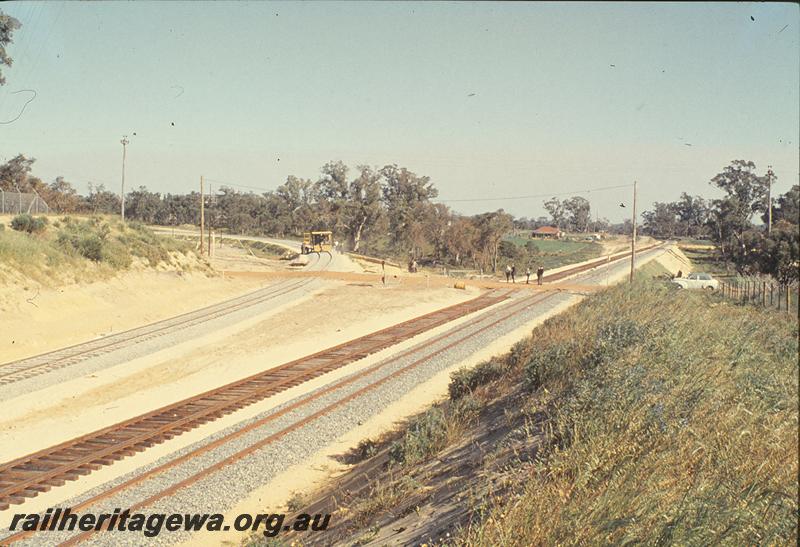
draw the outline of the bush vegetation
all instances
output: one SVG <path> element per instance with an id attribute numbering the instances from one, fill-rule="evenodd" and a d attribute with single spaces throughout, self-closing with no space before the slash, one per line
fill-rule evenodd
<path id="1" fill-rule="evenodd" d="M 29 214 L 25 213 L 26 214 L 21 214 L 14 217 L 11 222 L 11 227 L 15 230 L 31 234 L 34 233 L 39 233 L 45 230 L 48 222 L 46 217 L 40 217 L 36 218 Z"/>
<path id="2" fill-rule="evenodd" d="M 551 433 L 535 468 L 516 498 L 499 506 L 467 535 L 468 543 L 522 545 L 549 543 L 579 544 L 590 543 L 782 543 L 796 537 L 797 529 L 797 323 L 776 312 L 733 306 L 705 294 L 675 293 L 666 286 L 639 283 L 635 292 L 621 287 L 589 300 L 578 309 L 551 320 L 537 336 L 528 340 L 521 370 L 536 408 L 546 408 Z"/>
<path id="3" fill-rule="evenodd" d="M 463 496 L 482 487 L 492 491 L 497 476 L 487 464 L 499 455 L 501 448 L 523 436 L 533 451 L 503 469 L 513 486 L 487 503 L 465 508 L 465 527 L 452 542 L 465 545 L 654 544 L 787 544 L 797 537 L 798 322 L 785 313 L 731 304 L 718 296 L 682 290 L 679 293 L 667 285 L 642 276 L 631 286 L 614 287 L 545 322 L 506 355 L 452 374 L 449 399 L 412 420 L 388 447 L 391 464 L 386 476 L 372 477 L 382 493 L 370 502 L 370 518 L 353 517 L 365 526 L 372 526 L 382 511 L 390 511 L 398 504 L 397 497 L 435 486 L 424 482 L 443 479 L 436 469 L 442 452 L 470 442 L 470 435 L 491 415 L 495 421 L 483 425 L 495 435 L 506 427 L 502 436 L 493 439 L 498 455 L 484 455 L 480 466 L 464 482 Z M 416 476 L 421 483 L 412 490 L 393 477 Z M 507 423 L 487 408 L 502 408 L 505 416 L 519 417 Z M 393 500 L 380 509 L 377 498 Z"/>
<path id="4" fill-rule="evenodd" d="M 11 224 L 13 230 L 0 232 L 0 256 L 4 264 L 39 282 L 48 283 L 57 279 L 78 280 L 106 277 L 131 266 L 135 258 L 143 259 L 151 267 L 172 262 L 171 252 L 188 253 L 194 248 L 190 243 L 157 236 L 141 224 L 134 222 L 124 225 L 117 220 L 94 217 L 84 220 L 73 218 L 68 216 L 49 224 L 46 217 L 35 218 L 24 213 L 13 218 Z"/>
<path id="5" fill-rule="evenodd" d="M 526 237 L 514 236 L 508 236 L 499 246 L 500 259 L 499 263 L 503 269 L 506 264 L 514 264 L 517 268 L 517 278 L 524 277 L 525 268 L 530 267 L 535 278 L 535 270 L 539 265 L 547 270 L 596 258 L 602 254 L 603 248 L 601 244 L 591 241 L 553 240 L 546 240 L 542 239 L 534 240 Z"/>

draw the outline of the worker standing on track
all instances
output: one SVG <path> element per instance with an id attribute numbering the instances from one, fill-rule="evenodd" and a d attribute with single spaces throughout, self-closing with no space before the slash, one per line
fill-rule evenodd
<path id="1" fill-rule="evenodd" d="M 507 265 L 505 269 L 506 282 L 508 283 L 510 279 L 511 273 L 511 266 L 509 265 Z"/>
<path id="2" fill-rule="evenodd" d="M 537 281 L 538 285 L 542 285 L 544 273 L 544 268 L 540 265 L 537 270 Z"/>
<path id="3" fill-rule="evenodd" d="M 516 267 L 513 263 L 511 266 L 511 277 L 512 283 L 516 283 L 515 282 Z"/>
<path id="4" fill-rule="evenodd" d="M 526 284 L 529 284 L 530 277 L 531 273 L 530 267 L 527 267 L 526 270 Z"/>

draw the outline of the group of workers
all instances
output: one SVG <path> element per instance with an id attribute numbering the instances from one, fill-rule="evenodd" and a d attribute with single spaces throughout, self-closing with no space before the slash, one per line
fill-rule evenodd
<path id="1" fill-rule="evenodd" d="M 506 281 L 509 282 L 515 283 L 516 272 L 516 268 L 514 264 L 508 264 L 505 269 Z M 538 285 L 542 285 L 544 273 L 544 268 L 541 266 L 539 266 L 536 271 Z M 525 272 L 526 278 L 526 284 L 529 284 L 530 281 L 531 271 L 530 267 L 528 267 Z"/>
<path id="2" fill-rule="evenodd" d="M 507 265 L 505 270 L 506 280 L 508 282 L 516 283 L 516 266 L 512 264 Z M 538 286 L 543 284 L 544 268 L 540 265 L 536 271 Z M 418 266 L 415 259 L 411 259 L 408 264 L 408 269 L 409 273 L 416 273 L 418 270 Z M 525 272 L 526 278 L 526 284 L 530 284 L 530 277 L 532 273 L 530 267 L 528 267 Z M 381 264 L 383 270 L 385 270 L 385 263 L 383 260 Z"/>

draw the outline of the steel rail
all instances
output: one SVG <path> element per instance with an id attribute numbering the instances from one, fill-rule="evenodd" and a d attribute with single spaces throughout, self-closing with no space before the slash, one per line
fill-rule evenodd
<path id="1" fill-rule="evenodd" d="M 20 458 L 0 465 L 0 511 L 12 504 L 21 504 L 28 498 L 86 474 L 174 437 L 210 421 L 348 364 L 375 352 L 455 319 L 505 300 L 507 295 L 498 296 L 486 295 L 409 320 L 211 390 Z"/>
<path id="2" fill-rule="evenodd" d="M 127 330 L 102 339 L 84 342 L 42 354 L 10 362 L 0 365 L 0 386 L 9 384 L 73 365 L 88 359 L 113 352 L 129 344 L 145 341 L 200 324 L 267 301 L 288 293 L 310 283 L 313 279 L 305 279 L 278 286 L 268 287 L 224 302 L 208 306 L 146 325 Z"/>
<path id="3" fill-rule="evenodd" d="M 569 269 L 543 276 L 543 281 L 549 282 L 554 281 L 561 280 L 566 278 L 607 264 L 614 263 L 631 255 L 631 251 L 624 251 L 601 258 L 596 259 L 590 262 Z M 662 245 L 662 242 L 637 249 L 637 255 Z"/>
<path id="4" fill-rule="evenodd" d="M 423 352 L 433 344 L 452 338 L 456 334 L 490 319 L 486 314 L 482 314 L 425 342 L 425 346 L 411 348 L 380 363 L 375 364 L 300 399 L 288 406 L 210 443 L 163 464 L 71 507 L 73 511 L 80 511 L 180 464 L 199 456 L 248 433 L 333 392 L 341 389 L 410 355 Z M 351 401 L 367 392 L 439 355 L 472 336 L 488 329 L 528 308 L 552 297 L 558 293 L 549 293 L 528 296 L 503 306 L 488 314 L 498 314 L 499 318 L 450 342 L 443 347 L 428 353 L 405 366 L 310 415 L 250 446 L 233 454 L 195 474 L 129 507 L 129 512 L 144 507 L 181 489 L 273 442 L 316 419 L 337 407 Z M 36 533 L 35 531 L 25 531 L 3 539 L 11 543 L 19 541 Z M 81 533 L 61 544 L 72 545 L 85 539 L 94 532 Z"/>
<path id="5" fill-rule="evenodd" d="M 423 358 L 400 370 L 393 373 L 389 376 L 382 379 L 377 382 L 358 391 L 345 399 L 331 405 L 309 417 L 306 419 L 309 421 L 323 415 L 325 412 L 333 407 L 343 404 L 348 401 L 353 399 L 358 394 L 365 392 L 365 390 L 373 389 L 384 382 L 411 367 L 416 366 L 428 359 L 448 349 L 459 342 L 463 341 L 463 338 L 453 342 L 442 348 L 426 358 Z M 104 465 L 110 465 L 113 461 L 134 453 L 129 450 L 114 455 L 122 457 L 113 457 L 103 459 L 102 457 L 98 458 L 97 454 L 92 454 L 91 458 L 87 456 L 85 459 L 90 460 L 87 464 L 79 466 L 73 469 L 73 473 L 69 476 L 63 477 L 67 480 L 72 480 L 77 479 L 78 475 L 85 474 L 98 467 Z M 509 313 L 477 331 L 478 332 L 485 330 L 504 320 L 515 313 L 517 313 L 521 310 L 515 308 L 523 309 L 555 295 L 555 293 L 551 293 L 539 298 L 533 297 L 533 301 L 527 302 L 532 299 L 529 297 L 522 299 L 523 304 L 521 307 L 518 305 L 513 305 L 505 306 L 499 309 L 506 311 L 510 309 L 514 310 Z M 183 425 L 183 427 L 178 427 L 175 431 L 175 427 L 167 428 L 166 432 L 163 432 L 162 438 L 157 439 L 152 443 L 144 442 L 144 447 L 141 443 L 134 445 L 135 451 L 139 451 L 158 442 L 165 440 L 190 429 L 201 423 L 204 423 L 210 420 L 203 419 L 193 426 L 191 426 L 187 429 L 184 423 L 188 418 L 184 418 L 178 421 L 178 426 Z M 342 388 L 343 382 L 333 384 L 317 394 L 306 398 L 281 411 L 266 418 L 266 420 L 270 420 L 275 419 L 278 415 L 282 415 L 295 409 L 303 404 L 307 403 L 312 397 L 317 398 L 331 391 Z M 263 425 L 263 423 L 257 424 L 247 429 L 239 430 L 230 435 L 198 449 L 200 451 L 207 451 L 229 440 L 233 437 L 239 436 L 256 427 Z M 457 331 L 462 330 L 479 322 L 486 319 L 486 315 L 482 315 L 477 318 L 470 320 L 462 326 L 441 335 L 429 343 L 428 345 L 445 337 L 451 336 Z M 177 465 L 180 461 L 184 461 L 192 456 L 194 452 L 172 462 L 169 462 L 155 469 L 150 475 L 162 471 L 168 466 Z M 234 455 L 233 459 L 238 459 L 255 450 L 267 442 L 271 442 L 270 439 L 274 440 L 273 437 L 277 438 L 274 435 L 259 444 L 259 446 L 253 446 L 238 455 Z M 596 264 L 589 264 L 576 268 L 576 270 L 584 271 L 590 269 L 592 269 L 597 266 L 609 261 L 605 259 Z M 143 477 L 135 477 L 119 486 L 121 488 L 129 486 L 135 482 L 140 482 L 147 479 L 144 475 Z M 49 490 L 49 486 L 31 491 L 26 491 L 25 494 L 27 497 L 31 497 L 40 491 L 45 491 Z M 301 424 L 297 423 L 282 432 L 281 436 L 301 426 Z M 214 465 L 214 470 L 220 468 L 228 463 L 229 458 Z M 87 500 L 87 502 L 75 507 L 84 507 L 90 503 L 96 503 L 97 498 L 92 498 L 92 500 Z M 398 356 L 394 360 L 399 359 L 408 354 L 418 350 L 411 349 Z M 178 489 L 185 485 L 185 481 L 181 481 L 183 482 L 173 486 L 174 489 Z M 239 399 L 244 399 L 245 406 L 255 401 L 253 400 L 247 401 L 248 397 L 243 397 Z M 193 477 L 197 480 L 205 475 L 203 473 L 199 473 Z M 375 347 L 380 347 L 386 340 L 379 340 Z M 14 541 L 19 539 L 16 535 L 4 539 L 8 540 L 10 539 Z M 113 489 L 107 493 L 101 495 L 109 496 L 118 489 Z M 214 414 L 211 419 L 215 418 L 227 413 L 229 412 L 224 412 L 221 414 Z M 357 359 L 364 355 L 356 351 L 355 355 Z M 346 343 L 331 349 L 339 348 L 343 346 L 349 345 Z M 352 381 L 363 376 L 363 374 L 355 377 L 350 381 Z M 18 499 L 15 499 L 11 503 L 22 502 Z M 434 327 L 429 325 L 428 327 L 421 330 L 427 330 Z M 643 252 L 653 247 L 651 246 L 640 251 Z M 155 500 L 146 500 L 142 503 L 151 502 Z M 390 330 L 395 327 L 390 327 L 383 330 Z M 325 365 L 321 365 L 317 368 L 325 368 Z M 371 369 L 367 369 L 364 373 L 369 373 Z M 625 254 L 629 255 L 631 253 L 622 253 L 624 257 Z M 371 348 L 366 350 L 367 352 L 371 352 Z M 234 410 L 242 406 L 235 406 Z M 484 297 L 480 297 L 474 300 L 479 300 Z M 168 495 L 165 492 L 161 497 Z M 476 333 L 471 333 L 470 336 L 474 335 Z M 64 480 L 59 483 L 63 484 Z M 315 354 L 312 358 L 319 354 Z M 0 486 L 4 483 L 0 482 Z M 618 259 L 615 256 L 615 261 Z M 171 429 L 174 431 L 167 431 Z M 442 323 L 448 322 L 447 320 Z M 213 390 L 210 393 L 217 390 Z M 364 349 L 361 350 L 363 353 Z M 292 363 L 287 363 L 288 365 Z"/>

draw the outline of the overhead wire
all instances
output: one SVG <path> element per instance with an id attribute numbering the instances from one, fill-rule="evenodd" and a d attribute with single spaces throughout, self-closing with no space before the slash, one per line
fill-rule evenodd
<path id="1" fill-rule="evenodd" d="M 211 182 L 219 184 L 224 186 L 228 186 L 238 188 L 242 188 L 254 190 L 259 190 L 265 192 L 269 192 L 275 189 L 270 189 L 259 187 L 252 186 L 233 183 L 216 179 L 213 179 L 205 177 L 204 180 L 207 182 Z"/>
<path id="2" fill-rule="evenodd" d="M 627 184 L 572 191 L 526 195 L 499 197 L 470 198 L 444 199 L 437 200 L 435 201 L 443 203 L 466 202 L 499 201 L 526 199 L 542 198 L 589 193 L 614 189 L 629 188 L 633 187 L 633 184 Z"/>
<path id="3" fill-rule="evenodd" d="M 23 16 L 21 13 L 18 19 L 21 24 L 19 31 L 22 31 L 22 36 L 17 35 L 16 45 L 20 46 L 20 41 L 22 41 L 20 53 L 11 55 L 13 61 L 12 68 L 19 66 L 21 67 L 19 75 L 12 74 L 13 81 L 24 86 L 24 80 L 22 76 L 24 68 L 29 65 L 28 61 L 30 57 L 31 46 L 36 40 L 36 33 L 34 32 L 37 26 L 46 2 L 37 2 L 32 4 L 28 12 Z M 0 113 L 6 107 L 7 97 L 12 93 L 6 93 L 0 96 Z"/>
<path id="4" fill-rule="evenodd" d="M 60 19 L 63 11 L 67 3 L 63 1 L 60 5 L 58 10 L 52 19 L 47 31 L 44 36 L 44 39 L 41 46 L 33 59 L 33 60 L 25 77 L 35 76 L 39 64 L 43 54 L 49 45 L 54 28 Z"/>

